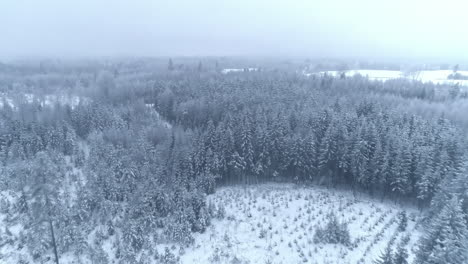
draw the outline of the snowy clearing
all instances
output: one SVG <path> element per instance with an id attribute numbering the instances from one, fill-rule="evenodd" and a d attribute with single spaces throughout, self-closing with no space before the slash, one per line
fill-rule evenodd
<path id="1" fill-rule="evenodd" d="M 181 258 L 181 263 L 370 263 L 380 255 L 393 237 L 395 237 L 394 249 L 402 238 L 409 235 L 410 239 L 406 246 L 410 256 L 410 264 L 414 256 L 415 245 L 420 235 L 418 229 L 419 213 L 413 209 L 406 209 L 410 219 L 406 231 L 400 233 L 397 229 L 400 207 L 364 197 L 353 197 L 352 192 L 332 190 L 316 187 L 312 188 L 298 187 L 293 185 L 267 184 L 258 186 L 221 188 L 208 199 L 216 205 L 225 205 L 226 217 L 222 220 L 214 220 L 211 227 L 204 234 L 195 234 L 195 243 Z M 348 223 L 352 245 L 348 247 L 343 245 L 314 243 L 313 238 L 317 225 L 325 226 L 325 217 L 332 211 L 337 215 L 339 220 Z"/>
<path id="2" fill-rule="evenodd" d="M 21 96 L 9 96 L 5 94 L 0 94 L 0 107 L 3 107 L 4 103 L 7 103 L 10 107 L 14 108 L 16 107 L 15 103 L 21 102 L 32 103 L 37 100 L 41 106 L 51 106 L 55 104 L 68 105 L 72 108 L 77 106 L 81 103 L 79 102 L 88 103 L 91 99 L 80 96 L 74 95 L 53 95 L 55 94 L 39 96 L 33 94 L 27 93 Z"/>
<path id="3" fill-rule="evenodd" d="M 243 72 L 249 72 L 258 71 L 258 68 L 225 68 L 227 69 L 223 69 L 222 72 L 224 74 L 230 73 Z"/>
<path id="4" fill-rule="evenodd" d="M 370 263 L 380 256 L 391 240 L 393 250 L 406 238 L 410 239 L 404 244 L 409 254 L 409 264 L 414 260 L 415 244 L 420 237 L 419 222 L 419 212 L 412 208 L 403 208 L 408 217 L 408 225 L 404 231 L 398 230 L 399 216 L 403 209 L 395 204 L 384 202 L 361 195 L 354 197 L 352 192 L 314 187 L 300 187 L 290 184 L 263 184 L 263 185 L 243 187 L 241 186 L 220 188 L 216 193 L 208 197 L 208 201 L 218 207 L 223 204 L 226 212 L 223 220 L 213 219 L 210 227 L 202 234 L 194 233 L 195 243 L 184 250 L 173 244 L 164 244 L 154 245 L 161 254 L 166 247 L 170 247 L 172 253 L 180 258 L 180 263 L 325 263 L 333 264 L 360 263 Z M 339 221 L 347 223 L 350 233 L 351 245 L 317 243 L 314 239 L 316 227 L 325 225 L 327 216 L 331 212 L 335 213 Z M 32 261 L 25 247 L 20 247 L 23 229 L 19 224 L 0 231 L 1 237 L 7 238 L 0 247 L 0 259 L 16 262 L 20 259 Z M 101 244 L 103 250 L 106 254 L 110 263 L 117 263 L 112 241 L 108 239 Z M 70 254 L 61 255 L 61 263 L 77 263 L 78 259 L 83 263 L 91 263 L 90 261 Z M 0 196 L 4 204 L 12 204 L 18 198 L 4 191 Z M 0 221 L 3 226 L 7 215 L 0 214 Z M 89 241 L 93 240 L 91 235 Z"/>
<path id="5" fill-rule="evenodd" d="M 420 71 L 408 73 L 405 73 L 401 71 L 389 70 L 350 70 L 344 72 L 347 77 L 351 77 L 356 75 L 360 75 L 368 78 L 371 80 L 387 81 L 387 80 L 403 78 L 411 80 L 415 80 L 425 82 L 431 82 L 435 84 L 446 84 L 453 85 L 457 83 L 463 86 L 468 86 L 468 80 L 451 80 L 447 77 L 454 72 L 450 70 L 434 70 Z M 343 71 L 322 71 L 324 72 L 310 73 L 304 73 L 304 75 L 309 76 L 315 75 L 316 76 L 322 76 L 326 74 L 332 76 L 339 76 Z M 468 76 L 468 71 L 458 71 L 461 75 Z"/>

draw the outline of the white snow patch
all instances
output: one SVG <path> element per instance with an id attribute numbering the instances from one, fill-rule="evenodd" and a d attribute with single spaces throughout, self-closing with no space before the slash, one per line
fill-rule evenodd
<path id="1" fill-rule="evenodd" d="M 291 184 L 264 184 L 253 186 L 239 186 L 219 188 L 215 194 L 208 196 L 208 201 L 218 207 L 223 205 L 227 213 L 224 219 L 214 219 L 204 234 L 194 233 L 195 243 L 184 249 L 185 253 L 180 255 L 179 247 L 171 244 L 157 244 L 151 242 L 161 255 L 168 246 L 176 256 L 180 256 L 180 263 L 327 263 L 331 264 L 362 263 L 372 263 L 384 250 L 391 238 L 395 237 L 394 249 L 404 236 L 409 235 L 411 241 L 406 245 L 409 255 L 409 263 L 413 262 L 417 241 L 422 233 L 418 228 L 420 219 L 418 210 L 410 207 L 401 207 L 389 202 L 382 202 L 364 195 L 354 196 L 352 192 L 316 187 L 301 187 Z M 349 247 L 342 245 L 315 243 L 313 237 L 317 226 L 325 226 L 327 214 L 333 211 L 341 221 L 347 222 L 353 246 Z M 24 228 L 20 225 L 14 224 L 9 227 L 10 235 L 5 235 L 5 228 L 0 228 L 0 236 L 11 238 L 12 242 L 0 245 L 0 262 L 11 263 L 18 263 L 20 259 L 32 260 L 27 248 L 18 249 L 18 235 Z M 120 261 L 114 257 L 116 250 L 114 241 L 115 235 L 100 241 L 102 251 L 112 264 Z M 60 255 L 60 263 L 92 263 L 86 256 L 77 256 L 71 253 Z M 409 217 L 408 226 L 404 232 L 398 232 L 398 214 L 404 209 Z M 104 232 L 105 226 L 98 226 L 89 235 L 87 241 L 89 245 L 94 245 L 96 231 Z M 14 203 L 19 195 L 1 192 L 0 199 Z M 6 215 L 2 212 L 0 216 L 0 226 L 5 226 Z"/>
<path id="2" fill-rule="evenodd" d="M 387 80 L 403 78 L 405 79 L 421 81 L 426 83 L 431 82 L 435 84 L 444 84 L 453 85 L 458 84 L 462 86 L 468 86 L 468 80 L 451 80 L 447 77 L 454 72 L 450 70 L 428 70 L 405 73 L 401 71 L 391 70 L 350 70 L 348 71 L 325 71 L 313 73 L 302 72 L 306 76 L 320 76 L 327 75 L 336 77 L 341 75 L 343 73 L 348 77 L 359 75 L 369 78 L 370 80 L 387 81 Z M 458 71 L 461 75 L 468 76 L 468 71 Z"/>
<path id="3" fill-rule="evenodd" d="M 22 95 L 25 103 L 32 103 L 37 100 L 41 106 L 51 106 L 55 104 L 68 105 L 72 108 L 74 108 L 82 102 L 87 103 L 91 100 L 85 97 L 74 95 L 53 95 L 55 94 L 39 96 L 33 94 L 27 93 Z M 15 100 L 14 96 L 9 96 L 6 94 L 0 94 L 0 107 L 3 107 L 5 101 L 10 107 L 14 108 L 16 107 L 15 103 L 19 103 Z M 21 97 L 15 99 L 18 99 L 21 101 Z"/>
<path id="4" fill-rule="evenodd" d="M 257 68 L 225 68 L 227 69 L 223 69 L 222 72 L 224 74 L 230 73 L 243 72 L 252 72 L 260 70 Z"/>
<path id="5" fill-rule="evenodd" d="M 411 239 L 407 246 L 411 260 L 414 254 L 411 250 L 421 233 L 416 229 L 419 219 L 416 209 L 406 208 L 410 220 L 406 232 L 397 232 L 397 214 L 403 209 L 393 204 L 383 203 L 367 197 L 353 197 L 352 193 L 313 187 L 315 188 L 298 187 L 291 185 L 268 184 L 259 186 L 222 188 L 208 199 L 217 205 L 224 205 L 226 209 L 226 218 L 222 220 L 214 220 L 211 227 L 204 233 L 195 235 L 195 243 L 181 258 L 181 263 L 231 263 L 237 259 L 244 263 L 287 263 L 372 263 L 384 250 L 392 236 L 396 236 L 395 248 L 399 241 L 404 235 L 411 234 Z M 352 242 L 355 241 L 356 247 L 348 247 L 341 245 L 314 243 L 313 238 L 317 225 L 325 226 L 326 216 L 331 211 L 335 212 L 339 219 L 348 223 Z"/>

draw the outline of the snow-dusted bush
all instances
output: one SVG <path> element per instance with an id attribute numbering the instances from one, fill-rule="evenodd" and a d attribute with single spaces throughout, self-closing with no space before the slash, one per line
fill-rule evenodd
<path id="1" fill-rule="evenodd" d="M 226 210 L 223 204 L 221 202 L 218 206 L 216 216 L 216 218 L 221 219 L 223 219 L 224 218 L 226 214 Z"/>
<path id="2" fill-rule="evenodd" d="M 175 264 L 179 263 L 179 261 L 177 257 L 172 253 L 168 247 L 166 247 L 165 250 L 164 254 L 160 257 L 160 262 L 158 263 L 165 264 Z"/>
<path id="3" fill-rule="evenodd" d="M 315 233 L 314 238 L 314 243 L 326 243 L 337 244 L 350 245 L 350 236 L 348 227 L 346 223 L 340 223 L 334 213 L 330 213 L 327 217 L 327 223 L 325 227 L 318 226 Z"/>
<path id="4" fill-rule="evenodd" d="M 123 233 L 123 236 L 122 236 L 124 244 L 130 246 L 131 249 L 137 252 L 140 251 L 144 244 L 146 235 L 140 224 L 135 222 L 130 221 L 126 227 L 125 225 L 122 229 Z"/>
<path id="5" fill-rule="evenodd" d="M 399 214 L 398 219 L 399 217 L 398 230 L 401 232 L 405 231 L 407 227 L 408 224 L 408 220 L 407 215 L 405 211 L 403 211 Z"/>
<path id="6" fill-rule="evenodd" d="M 173 242 L 178 242 L 184 244 L 191 244 L 194 240 L 191 231 L 191 223 L 185 215 L 180 212 L 176 212 L 179 216 L 169 217 L 166 221 L 163 232 L 167 240 Z"/>
<path id="7" fill-rule="evenodd" d="M 200 175 L 197 179 L 196 184 L 197 188 L 198 188 L 207 194 L 212 194 L 215 192 L 216 182 L 216 178 L 218 178 L 218 176 L 212 174 L 206 173 L 207 174 Z"/>

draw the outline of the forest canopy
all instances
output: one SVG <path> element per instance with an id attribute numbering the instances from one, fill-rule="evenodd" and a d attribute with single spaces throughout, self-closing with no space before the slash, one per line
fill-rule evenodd
<path id="1" fill-rule="evenodd" d="M 0 65 L 0 190 L 11 195 L 2 208 L 11 224 L 20 222 L 26 230 L 23 244 L 35 261 L 45 261 L 68 253 L 83 255 L 97 263 L 104 262 L 105 255 L 88 237 L 108 237 L 118 233 L 116 247 L 122 260 L 128 263 L 136 262 L 140 251 L 156 243 L 173 242 L 189 246 L 193 241 L 193 232 L 205 232 L 212 218 L 217 217 L 224 210 L 207 204 L 205 196 L 215 192 L 217 186 L 237 184 L 253 184 L 272 181 L 340 187 L 401 203 L 412 203 L 427 214 L 430 231 L 422 243 L 418 256 L 422 263 L 428 259 L 428 253 L 450 244 L 432 245 L 440 226 L 457 221 L 456 235 L 447 231 L 451 246 L 463 252 L 468 218 L 468 182 L 466 174 L 466 135 L 468 121 L 460 109 L 468 109 L 467 96 L 459 87 L 429 84 L 399 79 L 383 83 L 362 77 L 303 76 L 292 65 L 287 68 L 267 65 L 254 71 L 248 70 L 224 74 L 218 61 L 165 61 L 147 60 L 51 62 Z"/>

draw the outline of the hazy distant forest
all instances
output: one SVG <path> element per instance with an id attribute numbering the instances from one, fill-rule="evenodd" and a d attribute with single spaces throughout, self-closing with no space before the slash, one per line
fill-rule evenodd
<path id="1" fill-rule="evenodd" d="M 468 191 L 467 162 L 468 102 L 466 90 L 457 86 L 440 85 L 400 79 L 384 82 L 373 81 L 361 76 L 304 76 L 301 72 L 305 63 L 287 62 L 256 63 L 255 70 L 249 71 L 252 61 L 206 58 L 166 58 L 87 61 L 42 61 L 6 63 L 0 64 L 0 191 L 3 195 L 0 204 L 1 219 L 7 226 L 0 226 L 0 248 L 10 248 L 0 251 L 0 256 L 15 251 L 17 263 L 56 263 L 73 255 L 81 256 L 95 263 L 109 263 L 100 243 L 113 235 L 118 263 L 177 263 L 177 257 L 168 249 L 159 252 L 150 245 L 173 243 L 187 247 L 194 241 L 193 234 L 205 232 L 214 219 L 224 217 L 224 206 L 210 204 L 205 198 L 222 186 L 247 186 L 268 182 L 294 183 L 300 185 L 319 185 L 327 188 L 351 190 L 356 196 L 365 195 L 404 206 L 415 206 L 423 215 L 424 234 L 419 241 L 414 263 L 468 263 Z M 222 73 L 224 68 L 247 68 L 238 72 Z M 387 259 L 383 256 L 379 263 L 408 263 Z"/>

